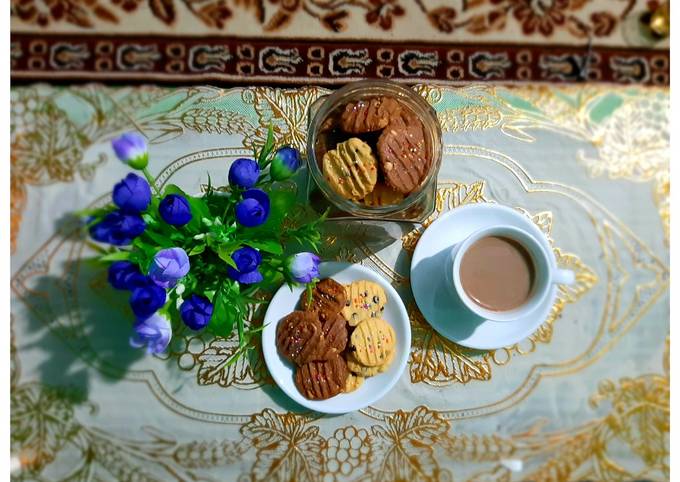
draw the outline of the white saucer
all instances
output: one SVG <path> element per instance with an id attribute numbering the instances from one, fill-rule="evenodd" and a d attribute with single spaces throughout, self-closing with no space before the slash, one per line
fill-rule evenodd
<path id="1" fill-rule="evenodd" d="M 277 385 L 291 398 L 301 405 L 318 412 L 333 414 L 346 413 L 364 408 L 374 403 L 384 396 L 398 381 L 406 366 L 411 346 L 411 327 L 406 309 L 399 295 L 389 283 L 374 271 L 361 265 L 336 262 L 323 262 L 319 268 L 321 278 L 330 277 L 342 284 L 348 284 L 354 281 L 369 280 L 380 285 L 386 293 L 388 299 L 382 318 L 394 328 L 396 337 L 395 358 L 387 370 L 383 373 L 367 378 L 359 388 L 350 393 L 342 393 L 325 400 L 310 400 L 304 397 L 295 386 L 294 379 L 295 367 L 279 354 L 276 345 L 276 327 L 281 319 L 296 309 L 303 287 L 290 288 L 285 284 L 276 292 L 269 305 L 264 320 L 265 326 L 262 333 L 262 342 L 264 358 L 269 371 Z"/>
<path id="2" fill-rule="evenodd" d="M 421 237 L 413 254 L 411 265 L 411 287 L 417 304 L 424 317 L 439 334 L 460 345 L 476 349 L 489 350 L 512 345 L 532 334 L 547 318 L 554 302 L 557 289 L 557 284 L 551 287 L 544 303 L 540 305 L 530 315 L 511 322 L 496 322 L 477 317 L 456 300 L 456 296 L 447 285 L 445 279 L 446 260 L 451 247 L 465 238 L 474 231 L 489 226 L 502 224 L 521 228 L 533 234 L 551 254 L 552 248 L 543 233 L 529 218 L 510 208 L 501 205 L 484 203 L 468 205 L 454 209 L 441 216 L 427 228 Z"/>

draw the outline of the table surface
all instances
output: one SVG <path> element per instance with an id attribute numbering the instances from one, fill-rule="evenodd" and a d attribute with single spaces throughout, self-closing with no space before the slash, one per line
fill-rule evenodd
<path id="1" fill-rule="evenodd" d="M 289 90 L 254 88 L 59 87 L 37 85 L 11 89 L 11 178 L 12 302 L 11 443 L 13 453 L 33 462 L 23 473 L 41 480 L 418 480 L 467 481 L 668 480 L 669 380 L 669 93 L 667 89 L 584 85 L 576 86 L 524 86 L 415 87 L 436 108 L 444 133 L 445 153 L 438 184 L 436 211 L 426 224 L 444 212 L 468 203 L 497 202 L 523 211 L 548 235 L 560 265 L 576 271 L 576 285 L 560 288 L 550 316 L 532 336 L 514 346 L 488 352 L 470 351 L 440 338 L 418 312 L 409 288 L 409 259 L 423 228 L 415 225 L 369 224 L 350 236 L 344 230 L 328 231 L 323 257 L 361 263 L 388 279 L 402 296 L 411 317 L 413 341 L 407 369 L 393 390 L 371 408 L 342 416 L 328 417 L 299 410 L 272 383 L 260 358 L 224 366 L 235 345 L 234 339 L 212 339 L 202 335 L 175 337 L 167 354 L 153 357 L 127 347 L 131 316 L 124 297 L 107 287 L 105 271 L 84 259 L 91 255 L 71 212 L 107 200 L 112 184 L 128 172 L 109 148 L 111 138 L 136 127 L 150 140 L 151 170 L 160 185 L 171 181 L 197 192 L 208 174 L 225 182 L 228 162 L 263 141 L 270 121 L 279 140 L 303 148 L 306 132 L 306 108 L 326 90 L 314 87 Z"/>

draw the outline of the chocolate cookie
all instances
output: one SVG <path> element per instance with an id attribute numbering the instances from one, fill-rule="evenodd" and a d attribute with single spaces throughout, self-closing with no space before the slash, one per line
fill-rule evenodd
<path id="1" fill-rule="evenodd" d="M 430 161 L 427 150 L 423 128 L 421 123 L 415 116 L 408 114 L 399 114 L 381 134 L 377 144 L 379 158 L 386 182 L 393 189 L 403 194 L 407 194 L 415 189 L 426 175 L 430 166 Z"/>
<path id="2" fill-rule="evenodd" d="M 338 144 L 335 149 L 327 151 L 322 157 L 322 168 L 324 177 L 335 192 L 347 199 L 361 199 L 373 190 L 377 182 L 378 164 L 369 145 L 358 138 L 354 137 Z"/>
<path id="3" fill-rule="evenodd" d="M 344 350 L 347 344 L 348 338 L 347 322 L 340 312 L 336 315 L 328 318 L 322 325 L 322 330 L 325 340 L 327 353 L 339 354 Z M 330 357 L 327 355 L 322 358 L 326 359 Z"/>
<path id="4" fill-rule="evenodd" d="M 303 292 L 301 296 L 300 303 L 303 310 L 307 312 L 316 312 L 320 321 L 323 322 L 341 312 L 346 302 L 346 294 L 344 286 L 330 278 L 325 278 L 317 283 L 312 293 L 311 304 L 307 297 L 307 293 Z"/>
<path id="5" fill-rule="evenodd" d="M 340 117 L 340 127 L 346 132 L 355 134 L 376 131 L 385 128 L 390 122 L 391 117 L 397 114 L 401 108 L 397 100 L 393 98 L 382 96 L 348 103 L 345 108 Z"/>
<path id="6" fill-rule="evenodd" d="M 276 340 L 276 345 L 282 356 L 294 363 L 300 365 L 319 358 L 323 358 L 325 348 L 324 343 L 323 332 L 321 323 L 317 320 L 314 313 L 303 311 L 294 311 L 281 320 L 277 327 Z"/>
<path id="7" fill-rule="evenodd" d="M 339 356 L 335 356 L 329 360 L 323 361 L 313 361 L 302 366 L 297 369 L 295 375 L 295 383 L 298 389 L 306 398 L 314 400 L 323 400 L 334 396 L 341 392 L 345 389 L 348 373 L 346 364 L 343 358 Z"/>

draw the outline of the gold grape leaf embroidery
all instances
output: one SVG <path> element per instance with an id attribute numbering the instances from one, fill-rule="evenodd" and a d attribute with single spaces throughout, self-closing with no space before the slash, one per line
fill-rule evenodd
<path id="1" fill-rule="evenodd" d="M 255 129 L 244 115 L 238 112 L 228 111 L 221 108 L 206 108 L 196 107 L 188 110 L 181 115 L 181 121 L 183 126 L 198 133 L 240 135 L 244 136 L 246 140 L 255 134 Z"/>
<path id="2" fill-rule="evenodd" d="M 462 205 L 487 201 L 484 196 L 484 181 L 480 180 L 470 184 L 451 182 L 445 182 L 441 183 L 437 190 L 435 201 L 435 211 L 419 226 L 402 237 L 402 243 L 403 249 L 410 253 L 414 251 L 415 247 L 426 228 L 430 225 L 440 216 L 442 212 L 457 208 Z"/>
<path id="3" fill-rule="evenodd" d="M 32 469 L 38 470 L 53 461 L 66 442 L 74 436 L 79 430 L 79 425 L 74 419 L 74 413 L 72 403 L 56 390 L 36 383 L 27 383 L 14 388 L 11 393 L 11 446 L 13 452 L 26 454 L 32 461 Z"/>
<path id="4" fill-rule="evenodd" d="M 374 480 L 379 481 L 394 480 L 415 481 L 444 480 L 449 471 L 442 471 L 436 459 L 433 447 L 442 441 L 447 435 L 449 428 L 449 423 L 433 411 L 424 406 L 419 406 L 412 413 L 399 410 L 387 417 L 385 425 L 375 425 L 371 428 L 374 444 L 369 465 Z"/>
<path id="5" fill-rule="evenodd" d="M 490 129 L 499 125 L 502 118 L 500 111 L 496 108 L 490 105 L 482 105 L 478 106 L 468 106 L 457 108 L 446 109 L 437 113 L 438 119 L 444 133 L 451 133 Z"/>
<path id="6" fill-rule="evenodd" d="M 409 374 L 412 383 L 424 382 L 433 385 L 442 385 L 456 382 L 465 384 L 472 380 L 488 380 L 492 377 L 490 364 L 485 356 L 475 359 L 470 356 L 472 351 L 458 345 L 442 337 L 434 330 L 429 325 L 415 305 L 410 305 L 408 311 L 413 333 L 413 345 L 409 362 Z"/>
<path id="7" fill-rule="evenodd" d="M 240 429 L 245 442 L 255 448 L 257 459 L 251 470 L 251 481 L 280 481 L 315 482 L 322 478 L 324 469 L 324 454 L 325 440 L 319 433 L 319 427 L 309 425 L 310 419 L 302 416 L 290 413 L 278 414 L 270 409 L 266 409 L 260 413 L 253 415 L 250 421 Z"/>
<path id="8" fill-rule="evenodd" d="M 246 139 L 245 142 L 251 142 L 253 146 L 260 148 L 266 140 L 268 127 L 272 125 L 275 138 L 280 146 L 286 144 L 306 153 L 307 130 L 309 110 L 312 105 L 325 91 L 319 88 L 309 87 L 298 89 L 277 89 L 266 87 L 255 87 L 243 90 L 242 99 L 247 104 L 252 104 L 258 116 L 259 125 L 255 130 L 252 139 Z"/>
<path id="9" fill-rule="evenodd" d="M 215 338 L 197 358 L 199 366 L 197 376 L 198 385 L 209 385 L 216 384 L 223 387 L 234 386 L 244 388 L 254 388 L 266 382 L 268 378 L 267 372 L 262 359 L 261 349 L 257 348 L 248 356 L 241 357 L 234 363 L 228 364 L 229 360 L 238 348 L 238 342 L 233 339 Z"/>

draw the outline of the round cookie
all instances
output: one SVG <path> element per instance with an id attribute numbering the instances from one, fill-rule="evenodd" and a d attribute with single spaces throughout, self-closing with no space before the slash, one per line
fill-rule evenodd
<path id="1" fill-rule="evenodd" d="M 280 354 L 290 361 L 299 365 L 306 363 L 317 358 L 324 342 L 322 333 L 323 333 L 321 325 L 312 312 L 294 311 L 281 320 L 277 327 L 276 340 L 276 345 Z"/>
<path id="2" fill-rule="evenodd" d="M 409 194 L 418 186 L 429 170 L 430 163 L 422 125 L 415 116 L 401 115 L 384 130 L 378 140 L 377 147 L 382 169 L 387 185 L 393 189 L 403 194 Z"/>
<path id="3" fill-rule="evenodd" d="M 325 359 L 330 357 L 330 353 L 335 354 L 341 353 L 345 348 L 347 344 L 348 338 L 347 322 L 341 313 L 337 313 L 337 314 L 326 319 L 322 326 L 322 331 L 325 341 L 327 354 L 323 358 Z"/>
<path id="4" fill-rule="evenodd" d="M 400 203 L 404 198 L 404 194 L 400 193 L 385 185 L 380 183 L 377 183 L 374 189 L 364 197 L 363 201 L 367 206 L 376 207 L 394 205 Z"/>
<path id="5" fill-rule="evenodd" d="M 378 318 L 382 316 L 382 312 L 387 301 L 387 295 L 380 285 L 366 280 L 357 281 L 345 286 L 346 296 L 346 300 L 345 305 L 342 310 L 342 314 L 351 326 L 356 326 L 362 321 L 369 318 Z"/>
<path id="6" fill-rule="evenodd" d="M 321 400 L 329 398 L 336 395 L 345 389 L 348 372 L 345 361 L 341 356 L 335 356 L 327 361 L 313 361 L 303 365 L 296 370 L 295 377 L 295 383 L 298 389 L 306 398 L 314 400 Z"/>
<path id="7" fill-rule="evenodd" d="M 346 361 L 347 367 L 349 371 L 359 376 L 370 377 L 386 371 L 389 367 L 394 359 L 396 351 L 393 349 L 388 353 L 384 363 L 380 365 L 369 367 L 359 363 L 355 356 L 351 353 L 347 355 Z"/>
<path id="8" fill-rule="evenodd" d="M 391 118 L 397 114 L 401 109 L 398 101 L 391 97 L 382 96 L 348 103 L 340 116 L 340 126 L 343 131 L 350 133 L 356 134 L 375 131 L 385 128 L 390 122 Z"/>
<path id="9" fill-rule="evenodd" d="M 378 163 L 369 145 L 358 138 L 352 138 L 338 144 L 335 149 L 327 151 L 323 156 L 322 165 L 323 175 L 333 190 L 346 199 L 357 200 L 363 198 L 374 189 L 377 181 Z"/>
<path id="10" fill-rule="evenodd" d="M 321 280 L 317 283 L 312 291 L 311 304 L 305 291 L 304 290 L 299 301 L 304 311 L 315 312 L 322 323 L 339 313 L 346 304 L 346 294 L 344 286 L 329 277 Z"/>
<path id="11" fill-rule="evenodd" d="M 368 318 L 357 325 L 351 336 L 350 343 L 350 347 L 354 352 L 353 354 L 357 361 L 363 365 L 372 367 L 384 364 L 388 358 L 389 353 L 394 350 L 396 340 L 394 330 L 389 323 L 380 318 Z"/>
<path id="12" fill-rule="evenodd" d="M 362 385 L 364 381 L 364 377 L 353 373 L 348 373 L 345 385 L 344 392 L 349 393 L 354 391 Z"/>

